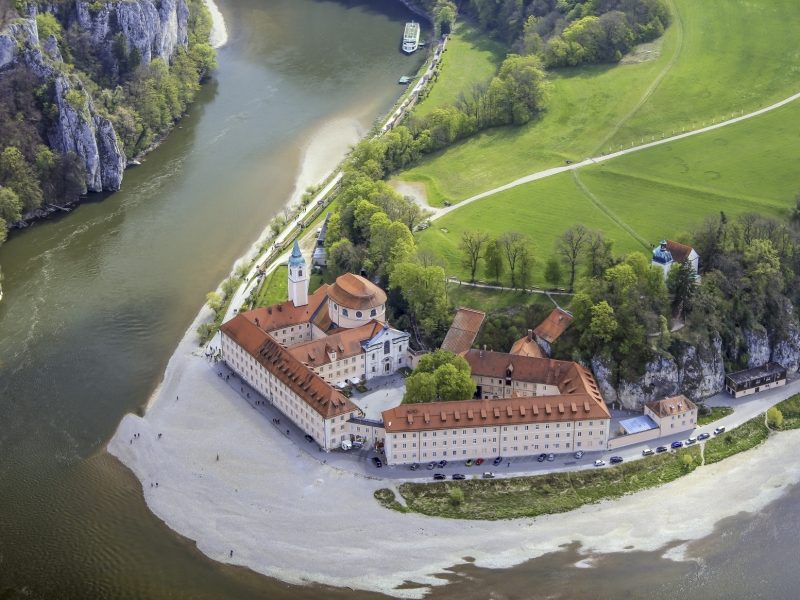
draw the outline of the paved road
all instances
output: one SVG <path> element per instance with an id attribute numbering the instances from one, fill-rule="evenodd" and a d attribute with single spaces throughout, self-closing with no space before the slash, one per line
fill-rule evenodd
<path id="1" fill-rule="evenodd" d="M 668 137 L 615 152 L 586 159 L 577 163 L 551 168 L 522 177 L 511 182 L 473 196 L 451 206 L 442 208 L 428 207 L 434 213 L 429 219 L 434 220 L 471 203 L 512 188 L 555 175 L 593 165 L 636 152 L 708 132 L 753 118 L 782 107 L 800 98 L 800 92 L 785 99 L 763 108 L 746 114 L 695 130 Z"/>

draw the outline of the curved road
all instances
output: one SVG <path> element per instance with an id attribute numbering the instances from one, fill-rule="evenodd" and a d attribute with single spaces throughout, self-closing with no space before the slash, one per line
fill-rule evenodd
<path id="1" fill-rule="evenodd" d="M 433 213 L 429 220 L 435 220 L 466 205 L 509 189 L 558 174 L 578 169 L 614 159 L 618 157 L 711 131 L 747 120 L 782 107 L 800 98 L 800 92 L 785 99 L 750 113 L 695 130 L 679 134 L 611 153 L 586 159 L 580 162 L 568 165 L 551 168 L 528 175 L 508 183 L 470 197 L 452 206 L 441 208 L 428 207 Z"/>

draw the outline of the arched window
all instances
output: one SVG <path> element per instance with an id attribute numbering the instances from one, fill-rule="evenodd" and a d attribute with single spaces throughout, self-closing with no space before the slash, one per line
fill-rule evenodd
<path id="1" fill-rule="evenodd" d="M 384 342 L 384 354 L 389 354 L 391 350 L 391 344 L 388 340 Z"/>
<path id="2" fill-rule="evenodd" d="M 376 316 L 377 312 L 376 309 L 373 308 L 370 312 L 370 316 L 372 317 Z"/>
<path id="3" fill-rule="evenodd" d="M 299 269 L 298 272 L 298 277 L 302 277 L 303 275 L 302 269 Z"/>
<path id="4" fill-rule="evenodd" d="M 346 308 L 342 308 L 342 313 L 346 318 L 348 315 L 348 310 Z"/>

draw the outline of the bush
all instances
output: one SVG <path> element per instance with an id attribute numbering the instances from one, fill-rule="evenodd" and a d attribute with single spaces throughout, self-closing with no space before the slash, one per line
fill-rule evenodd
<path id="1" fill-rule="evenodd" d="M 459 487 L 451 487 L 448 491 L 449 500 L 454 507 L 458 507 L 464 502 L 465 498 L 464 491 Z"/>
<path id="2" fill-rule="evenodd" d="M 780 409 L 775 406 L 767 410 L 767 420 L 768 426 L 774 429 L 781 429 L 783 425 L 784 421 L 784 417 Z"/>

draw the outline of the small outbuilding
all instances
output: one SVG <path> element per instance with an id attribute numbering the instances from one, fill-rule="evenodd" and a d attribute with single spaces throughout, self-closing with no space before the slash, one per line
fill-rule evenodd
<path id="1" fill-rule="evenodd" d="M 725 388 L 728 393 L 736 398 L 785 385 L 787 376 L 787 369 L 780 364 L 773 362 L 769 362 L 762 366 L 744 370 L 728 374 L 725 378 Z"/>

